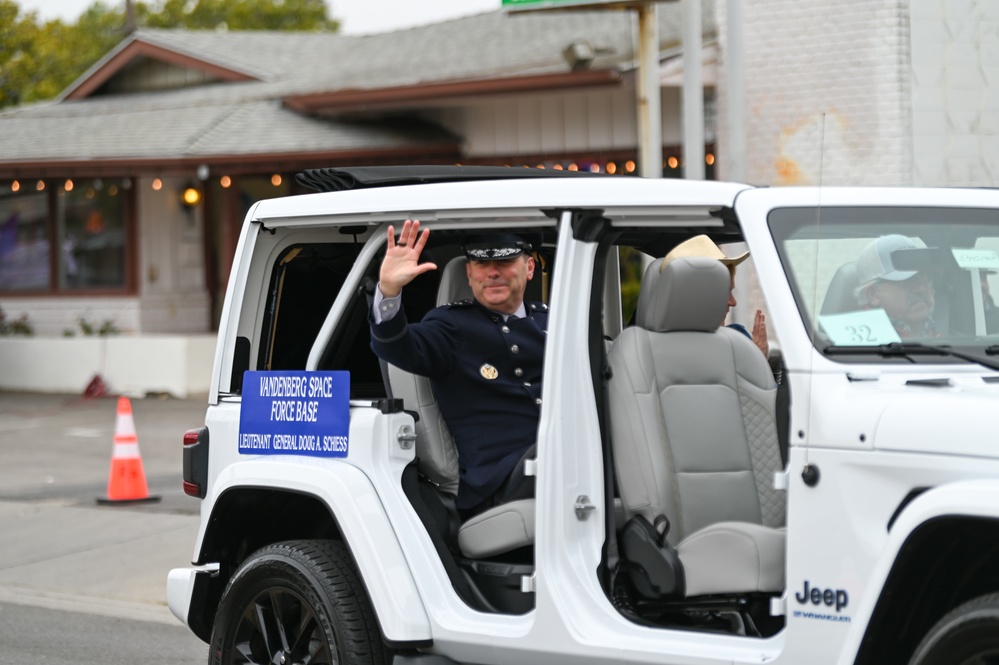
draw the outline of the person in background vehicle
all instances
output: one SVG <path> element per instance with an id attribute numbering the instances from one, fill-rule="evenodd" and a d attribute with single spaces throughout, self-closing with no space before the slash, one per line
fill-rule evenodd
<path id="1" fill-rule="evenodd" d="M 900 338 L 927 337 L 940 337 L 932 317 L 935 304 L 935 293 L 932 273 L 928 271 L 900 270 L 895 268 L 891 253 L 901 250 L 920 249 L 911 239 L 900 235 L 887 235 L 878 238 L 867 245 L 861 252 L 857 260 L 858 289 L 857 296 L 860 306 L 870 309 L 883 308 Z"/>
<path id="2" fill-rule="evenodd" d="M 406 371 L 428 377 L 443 416 L 457 445 L 459 464 L 459 487 L 456 505 L 463 516 L 470 516 L 499 504 L 534 496 L 534 478 L 523 475 L 526 460 L 534 457 L 537 427 L 540 413 L 542 368 L 548 313 L 546 304 L 523 302 L 527 283 L 534 277 L 535 263 L 530 244 L 513 234 L 492 234 L 465 245 L 467 277 L 475 298 L 434 308 L 418 323 L 408 324 L 401 302 L 402 289 L 419 275 L 438 267 L 432 263 L 418 263 L 430 233 L 416 220 L 405 220 L 397 242 L 390 225 L 371 315 L 371 347 L 380 358 Z"/>
<path id="3" fill-rule="evenodd" d="M 749 251 L 734 257 L 728 257 L 707 235 L 700 235 L 689 239 L 678 245 L 665 256 L 660 266 L 660 271 L 673 260 L 685 257 L 701 257 L 718 259 L 730 270 L 730 289 L 727 314 L 737 303 L 734 293 L 736 267 L 749 257 Z M 769 346 L 765 315 L 761 310 L 756 310 L 752 334 L 742 325 L 737 323 L 729 324 L 729 327 L 741 332 L 751 339 L 766 357 L 769 357 Z"/>
<path id="4" fill-rule="evenodd" d="M 981 286 L 987 334 L 991 334 L 999 332 L 999 307 L 997 307 L 990 293 L 989 276 L 997 275 L 996 271 L 990 270 L 982 270 L 980 273 Z"/>

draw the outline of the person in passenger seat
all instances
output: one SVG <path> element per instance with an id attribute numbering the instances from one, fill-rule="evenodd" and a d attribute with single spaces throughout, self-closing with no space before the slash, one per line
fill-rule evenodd
<path id="1" fill-rule="evenodd" d="M 932 271 L 900 270 L 895 267 L 892 258 L 892 252 L 919 248 L 911 239 L 900 235 L 884 235 L 869 243 L 861 252 L 857 260 L 858 286 L 856 294 L 860 305 L 868 309 L 883 309 L 901 338 L 940 336 L 932 315 L 935 307 L 935 291 Z"/>
<path id="2" fill-rule="evenodd" d="M 419 275 L 438 268 L 435 264 L 418 262 L 429 237 L 429 228 L 421 232 L 419 220 L 405 220 L 397 243 L 392 225 L 388 228 L 386 252 L 381 267 L 370 319 L 372 349 L 380 358 L 406 371 L 428 377 L 458 451 L 459 485 L 456 505 L 464 518 L 499 504 L 534 496 L 534 478 L 523 475 L 526 460 L 534 457 L 536 435 L 541 405 L 542 366 L 549 310 L 545 304 L 523 302 L 527 283 L 534 277 L 535 263 L 529 243 L 515 234 L 489 234 L 465 245 L 467 276 L 475 299 L 452 303 L 430 310 L 420 323 L 408 323 L 401 302 L 402 289 Z"/>
<path id="3" fill-rule="evenodd" d="M 689 239 L 678 245 L 663 258 L 660 267 L 660 272 L 673 260 L 686 257 L 698 257 L 713 258 L 722 262 L 728 269 L 730 273 L 730 289 L 726 317 L 733 306 L 737 305 L 734 293 L 736 267 L 749 257 L 749 251 L 734 257 L 728 257 L 707 235 L 700 235 Z M 751 339 L 761 351 L 765 358 L 769 358 L 769 346 L 765 315 L 761 310 L 756 310 L 752 334 L 741 324 L 733 323 L 728 326 L 744 334 Z"/>

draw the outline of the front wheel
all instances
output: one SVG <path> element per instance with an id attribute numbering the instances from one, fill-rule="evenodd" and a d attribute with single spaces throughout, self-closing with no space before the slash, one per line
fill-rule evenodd
<path id="1" fill-rule="evenodd" d="M 327 540 L 307 540 L 278 543 L 262 548 L 247 558 L 230 581 L 220 603 L 213 628 L 209 653 L 209 665 L 376 665 L 391 662 L 392 655 L 383 642 L 369 599 L 343 542 Z"/>
<path id="2" fill-rule="evenodd" d="M 930 631 L 919 645 L 910 661 L 910 665 L 999 665 L 999 594 L 989 594 L 972 600 L 960 606 L 943 617 Z"/>

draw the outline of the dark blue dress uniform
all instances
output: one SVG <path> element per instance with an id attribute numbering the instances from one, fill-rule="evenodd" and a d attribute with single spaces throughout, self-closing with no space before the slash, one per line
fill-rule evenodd
<path id="1" fill-rule="evenodd" d="M 477 506 L 494 494 L 530 446 L 535 443 L 541 404 L 542 367 L 548 316 L 547 306 L 542 303 L 525 303 L 526 317 L 506 320 L 471 299 L 433 309 L 418 324 L 408 324 L 403 312 L 380 324 L 371 323 L 372 350 L 380 357 L 403 370 L 428 377 L 442 413 L 458 449 L 460 477 L 457 507 L 464 510 Z"/>

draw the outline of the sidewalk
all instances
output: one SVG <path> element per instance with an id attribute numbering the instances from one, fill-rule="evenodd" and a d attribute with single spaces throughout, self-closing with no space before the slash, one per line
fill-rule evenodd
<path id="1" fill-rule="evenodd" d="M 152 398 L 131 400 L 141 453 L 151 495 L 162 497 L 160 503 L 99 506 L 95 499 L 105 493 L 113 445 L 116 399 L 0 392 L 0 534 L 0 601 L 42 607 L 178 624 L 165 605 L 166 574 L 170 568 L 189 565 L 197 533 L 200 502 L 183 494 L 181 488 L 183 432 L 203 424 L 207 402 L 204 396 L 185 400 Z"/>

